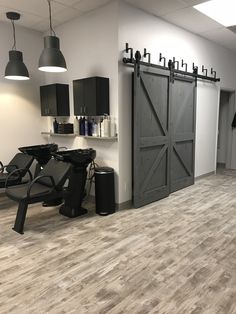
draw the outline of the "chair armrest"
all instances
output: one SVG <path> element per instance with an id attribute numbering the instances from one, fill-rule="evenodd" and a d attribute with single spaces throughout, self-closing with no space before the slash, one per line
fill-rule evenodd
<path id="1" fill-rule="evenodd" d="M 25 170 L 27 171 L 28 175 L 29 173 L 30 181 L 32 181 L 33 177 L 29 169 L 27 169 L 27 170 L 24 168 L 19 168 L 14 170 L 7 176 L 5 184 L 5 188 L 9 187 L 7 185 L 10 177 L 15 173 L 19 172 L 23 170 L 25 171 Z M 20 174 L 19 176 L 19 180 L 21 178 Z"/>
<path id="2" fill-rule="evenodd" d="M 2 162 L 0 160 L 0 172 L 3 172 L 4 166 Z"/>
<path id="3" fill-rule="evenodd" d="M 61 161 L 64 161 L 64 157 L 56 153 L 53 154 L 54 159 Z"/>
<path id="4" fill-rule="evenodd" d="M 53 186 L 51 189 L 52 192 L 54 188 L 55 190 L 55 186 L 56 188 L 55 182 L 53 177 L 48 175 L 40 175 L 38 176 L 32 180 L 29 186 L 28 185 L 27 194 L 27 198 L 31 198 L 31 197 L 30 193 L 33 186 L 39 179 L 47 177 L 48 179 L 49 177 L 51 181 Z"/>
<path id="5" fill-rule="evenodd" d="M 0 171 L 1 173 L 5 171 L 3 170 L 8 167 L 16 167 L 14 168 L 19 169 L 17 165 L 12 164 L 4 165 L 2 163 L 0 164 L 1 166 Z"/>

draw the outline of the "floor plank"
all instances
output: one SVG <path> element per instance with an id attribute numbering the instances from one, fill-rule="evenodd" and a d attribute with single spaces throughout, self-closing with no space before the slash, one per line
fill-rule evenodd
<path id="1" fill-rule="evenodd" d="M 65 313 L 94 314 L 117 314 L 126 313 L 144 314 L 148 313 L 173 314 L 236 314 L 236 172 L 222 170 L 218 173 L 197 181 L 195 185 L 174 193 L 167 198 L 138 209 L 123 210 L 107 217 L 95 215 L 93 206 L 90 206 L 89 214 L 82 218 L 70 219 L 58 214 L 58 208 L 44 208 L 39 205 L 30 206 L 25 223 L 25 235 L 20 235 L 11 230 L 16 214 L 16 204 L 5 197 L 0 197 L 0 314 L 16 313 L 55 314 Z"/>

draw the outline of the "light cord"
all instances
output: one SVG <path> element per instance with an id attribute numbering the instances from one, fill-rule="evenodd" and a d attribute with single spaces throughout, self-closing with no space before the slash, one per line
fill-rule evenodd
<path id="1" fill-rule="evenodd" d="M 15 31 L 15 27 L 14 20 L 11 20 L 12 25 L 13 29 L 13 41 L 14 39 L 13 43 L 12 50 L 16 50 L 16 40 Z"/>
<path id="2" fill-rule="evenodd" d="M 50 35 L 54 34 L 52 35 L 56 36 L 55 31 L 53 29 L 52 25 L 51 10 L 51 0 L 47 0 L 49 7 L 49 15 L 50 29 Z"/>

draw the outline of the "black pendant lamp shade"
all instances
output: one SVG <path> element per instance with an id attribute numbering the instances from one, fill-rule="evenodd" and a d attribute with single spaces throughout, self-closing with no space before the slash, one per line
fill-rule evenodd
<path id="1" fill-rule="evenodd" d="M 21 15 L 15 12 L 7 12 L 6 14 L 7 18 L 11 20 L 13 28 L 13 34 L 14 42 L 12 50 L 9 51 L 9 61 L 6 67 L 5 72 L 5 77 L 6 79 L 17 80 L 28 80 L 29 78 L 29 74 L 27 69 L 23 61 L 23 55 L 21 51 L 16 50 L 16 49 L 15 28 L 14 23 L 15 20 L 19 20 L 20 16 Z"/>
<path id="2" fill-rule="evenodd" d="M 6 67 L 5 72 L 5 77 L 6 79 L 19 80 L 28 80 L 29 78 L 29 74 L 27 69 L 24 63 L 23 62 L 23 56 L 21 51 L 14 50 L 10 50 L 12 51 L 9 51 L 9 61 Z"/>
<path id="3" fill-rule="evenodd" d="M 44 37 L 44 49 L 40 57 L 38 69 L 42 71 L 49 72 L 63 72 L 67 71 L 67 69 L 65 59 L 61 51 L 60 50 L 60 46 L 59 39 L 56 35 L 52 27 L 51 8 L 51 0 L 47 0 L 49 8 L 49 12 L 50 32 L 50 36 L 48 36 Z"/>
<path id="4" fill-rule="evenodd" d="M 55 36 L 48 36 L 44 37 L 44 49 L 40 57 L 39 62 L 39 70 L 47 72 L 62 72 L 67 71 L 65 58 L 60 50 L 60 47 L 59 38 Z"/>

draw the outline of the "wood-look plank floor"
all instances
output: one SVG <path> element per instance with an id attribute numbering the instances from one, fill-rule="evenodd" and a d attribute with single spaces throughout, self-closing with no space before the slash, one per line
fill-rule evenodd
<path id="1" fill-rule="evenodd" d="M 0 313 L 34 314 L 59 313 L 98 314 L 107 313 L 112 314 L 131 313 L 140 314 L 152 313 L 169 314 L 236 314 L 236 171 L 221 171 L 221 173 L 197 181 L 195 185 L 175 193 L 167 198 L 139 209 L 124 210 L 110 216 L 104 217 L 95 215 L 93 209 L 83 218 L 69 219 L 58 214 L 58 208 L 43 208 L 39 205 L 30 206 L 27 216 L 24 235 L 20 235 L 11 230 L 15 217 L 17 205 L 4 197 L 0 197 Z"/>

